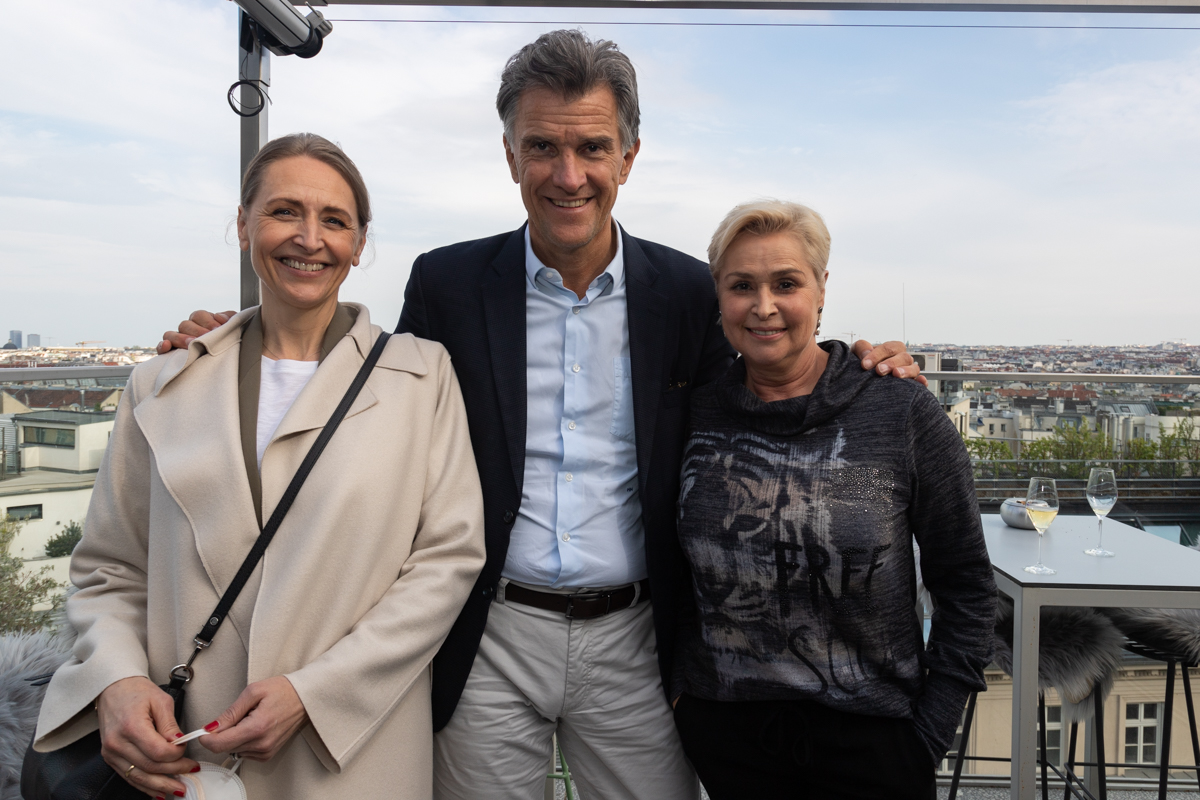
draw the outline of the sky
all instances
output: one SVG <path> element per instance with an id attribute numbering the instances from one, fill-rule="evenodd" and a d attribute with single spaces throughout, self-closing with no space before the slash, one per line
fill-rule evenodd
<path id="1" fill-rule="evenodd" d="M 544 31 L 571 26 L 617 42 L 639 71 L 642 148 L 613 213 L 628 232 L 703 258 L 713 229 L 733 204 L 764 196 L 800 201 L 823 213 L 833 238 L 823 335 L 974 344 L 1151 344 L 1170 339 L 1200 340 L 1200 16 L 1000 13 L 806 12 L 332 6 L 322 9 L 335 25 L 317 58 L 272 57 L 270 133 L 314 131 L 340 143 L 360 167 L 370 188 L 376 217 L 366 263 L 344 283 L 341 298 L 366 303 L 379 325 L 396 324 L 412 259 L 430 248 L 516 229 L 525 217 L 505 163 L 494 99 L 505 58 Z M 5 4 L 5 46 L 0 49 L 0 342 L 10 328 L 41 334 L 44 345 L 96 340 L 115 345 L 152 344 L 194 309 L 233 309 L 238 303 L 238 253 L 231 227 L 237 206 L 238 120 L 225 101 L 237 70 L 237 7 L 228 0 L 124 0 L 117 2 L 14 0 Z M 1174 30 L 1049 29 L 1044 26 L 1166 26 Z M 740 26 L 623 25 L 616 22 L 723 22 Z M 1043 26 L 1028 28 L 848 27 L 868 25 Z M 816 27 L 744 26 L 766 22 L 820 24 Z"/>

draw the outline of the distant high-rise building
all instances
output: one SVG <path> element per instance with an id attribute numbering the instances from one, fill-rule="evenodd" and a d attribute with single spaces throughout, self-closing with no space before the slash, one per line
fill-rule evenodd
<path id="1" fill-rule="evenodd" d="M 39 334 L 30 333 L 27 338 L 27 347 L 32 348 L 41 346 L 41 338 Z"/>
<path id="2" fill-rule="evenodd" d="M 23 343 L 22 339 L 23 335 L 22 331 L 18 330 L 10 330 L 10 339 L 17 349 L 21 349 L 23 347 Z"/>

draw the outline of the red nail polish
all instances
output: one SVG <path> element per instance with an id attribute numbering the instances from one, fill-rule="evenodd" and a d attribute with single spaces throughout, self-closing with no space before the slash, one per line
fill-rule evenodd
<path id="1" fill-rule="evenodd" d="M 178 797 L 186 797 L 186 793 L 182 791 L 176 790 L 172 793 Z"/>
<path id="2" fill-rule="evenodd" d="M 219 725 L 219 721 L 214 721 L 204 726 L 205 730 L 210 732 L 215 730 Z"/>
<path id="3" fill-rule="evenodd" d="M 197 765 L 190 770 L 191 773 L 197 773 L 201 771 L 201 766 Z"/>
<path id="4" fill-rule="evenodd" d="M 157 796 L 156 795 L 155 800 L 164 800 L 166 799 L 162 796 Z"/>
<path id="5" fill-rule="evenodd" d="M 180 732 L 175 734 L 174 738 L 179 739 L 177 738 L 182 738 L 184 734 Z"/>

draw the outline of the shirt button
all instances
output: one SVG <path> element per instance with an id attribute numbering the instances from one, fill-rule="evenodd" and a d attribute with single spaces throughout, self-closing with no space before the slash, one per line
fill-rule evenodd
<path id="1" fill-rule="evenodd" d="M 563 542 L 569 542 L 571 538 L 569 533 L 563 533 L 561 538 Z"/>
<path id="2" fill-rule="evenodd" d="M 569 472 L 565 474 L 565 479 L 568 483 L 573 481 L 573 474 Z"/>
<path id="3" fill-rule="evenodd" d="M 577 363 L 572 366 L 572 370 L 575 374 L 576 373 L 580 372 L 581 368 L 581 366 Z"/>
<path id="4" fill-rule="evenodd" d="M 575 307 L 571 310 L 573 314 L 577 315 L 581 312 L 579 307 Z"/>
<path id="5" fill-rule="evenodd" d="M 577 426 L 575 421 L 569 421 L 567 426 L 569 430 L 575 430 Z"/>

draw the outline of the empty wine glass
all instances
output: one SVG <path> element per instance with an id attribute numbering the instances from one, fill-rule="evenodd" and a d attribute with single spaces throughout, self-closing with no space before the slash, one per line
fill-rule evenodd
<path id="1" fill-rule="evenodd" d="M 1032 477 L 1027 491 L 1025 507 L 1027 514 L 1038 534 L 1038 559 L 1035 565 L 1025 567 L 1024 571 L 1040 575 L 1056 575 L 1056 571 L 1042 563 L 1042 540 L 1045 533 L 1058 513 L 1059 502 L 1055 480 L 1048 478 Z"/>
<path id="2" fill-rule="evenodd" d="M 1115 553 L 1103 548 L 1103 520 L 1114 506 L 1118 496 L 1114 470 L 1107 468 L 1091 468 L 1086 491 L 1087 501 L 1098 518 L 1099 536 L 1097 546 L 1083 551 L 1089 555 L 1099 557 L 1114 557 Z"/>

